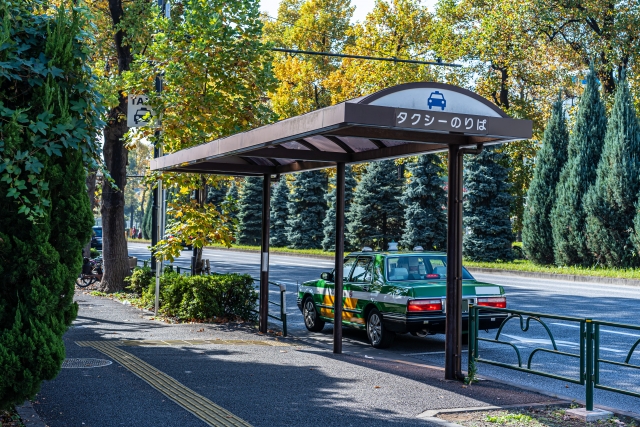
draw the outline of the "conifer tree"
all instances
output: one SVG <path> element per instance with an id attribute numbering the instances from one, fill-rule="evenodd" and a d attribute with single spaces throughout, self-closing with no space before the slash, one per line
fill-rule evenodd
<path id="1" fill-rule="evenodd" d="M 550 218 L 556 195 L 555 191 L 562 169 L 565 164 L 567 156 L 568 133 L 561 99 L 559 97 L 554 105 L 551 117 L 544 132 L 542 146 L 537 155 L 534 176 L 528 191 L 524 215 L 522 237 L 524 250 L 528 258 L 536 264 L 552 264 L 554 260 L 553 236 Z"/>
<path id="2" fill-rule="evenodd" d="M 606 131 L 606 116 L 605 107 L 600 97 L 597 79 L 593 70 L 587 78 L 587 83 L 580 99 L 574 128 L 569 139 L 567 162 L 562 170 L 556 190 L 556 201 L 551 216 L 555 261 L 557 265 L 591 265 L 593 260 L 586 243 L 585 216 L 583 205 L 583 199 L 590 186 L 595 182 L 597 166 L 599 162 Z"/>
<path id="3" fill-rule="evenodd" d="M 636 255 L 640 256 L 640 192 L 638 195 L 638 200 L 636 203 L 636 213 L 634 219 L 633 228 L 633 232 L 631 236 L 631 240 L 634 245 Z"/>
<path id="4" fill-rule="evenodd" d="M 237 220 L 237 214 L 238 210 L 239 196 L 238 187 L 235 180 L 232 180 L 229 186 L 226 194 L 225 203 L 227 204 L 225 208 L 228 215 L 232 220 Z"/>
<path id="5" fill-rule="evenodd" d="M 261 245 L 262 207 L 262 191 L 263 177 L 246 177 L 243 182 L 239 193 L 237 220 L 238 218 L 238 228 L 236 236 L 237 243 L 243 245 Z"/>
<path id="6" fill-rule="evenodd" d="M 225 201 L 228 188 L 227 182 L 223 180 L 220 180 L 214 185 L 207 186 L 208 192 L 207 190 L 206 202 L 215 205 L 218 211 L 222 211 L 222 203 Z"/>
<path id="7" fill-rule="evenodd" d="M 640 265 L 640 258 L 635 251 L 631 240 L 634 218 L 636 211 L 635 206 L 640 188 L 640 130 L 628 83 L 624 75 L 617 85 L 614 103 L 609 120 L 600 161 L 597 169 L 595 182 L 588 191 L 584 201 L 584 206 L 586 217 L 587 245 L 598 263 L 613 267 L 636 267 Z"/>
<path id="8" fill-rule="evenodd" d="M 270 215 L 270 245 L 276 247 L 286 247 L 288 243 L 287 236 L 287 222 L 288 216 L 289 188 L 285 177 L 281 177 L 277 184 L 273 188 L 273 193 L 271 198 Z"/>
<path id="9" fill-rule="evenodd" d="M 288 203 L 287 238 L 290 248 L 301 249 L 321 249 L 323 234 L 322 222 L 325 216 L 326 209 L 325 194 L 327 186 L 327 178 L 324 171 L 310 171 L 297 174 Z"/>
<path id="10" fill-rule="evenodd" d="M 142 231 L 144 239 L 151 239 L 152 233 L 152 225 L 153 203 L 153 197 L 149 197 L 145 209 L 142 225 Z"/>
<path id="11" fill-rule="evenodd" d="M 237 218 L 239 198 L 238 187 L 235 180 L 231 180 L 231 181 L 228 187 L 224 201 L 222 203 L 222 208 L 227 217 L 229 221 L 229 226 L 233 236 L 236 236 L 238 227 L 238 218 Z"/>
<path id="12" fill-rule="evenodd" d="M 464 197 L 464 211 L 463 220 L 466 231 L 463 242 L 463 255 L 472 261 L 509 261 L 514 258 L 512 243 L 514 239 L 509 213 L 512 196 L 508 193 L 510 185 L 507 181 L 508 170 L 500 164 L 503 155 L 490 147 L 477 156 L 469 157 L 469 161 L 465 170 L 464 184 L 467 191 Z"/>
<path id="13" fill-rule="evenodd" d="M 90 70 L 86 65 L 86 37 L 82 32 L 82 9 L 67 11 L 62 6 L 55 10 L 44 8 L 45 4 L 36 0 L 28 2 L 3 2 L 0 6 L 0 32 L 4 37 L 2 55 L 4 76 L 0 80 L 0 109 L 3 119 L 0 123 L 2 169 L 0 185 L 0 337 L 0 411 L 34 397 L 43 381 L 55 378 L 65 357 L 65 349 L 62 336 L 77 314 L 78 305 L 73 301 L 75 282 L 82 267 L 82 248 L 90 239 L 93 219 L 85 184 L 85 164 L 97 153 L 94 149 L 96 119 L 102 113 L 95 103 L 99 96 Z M 63 134 L 65 145 L 60 142 Z"/>
<path id="14" fill-rule="evenodd" d="M 325 197 L 328 208 L 323 222 L 324 237 L 322 243 L 322 249 L 326 251 L 335 251 L 336 211 L 336 177 L 335 175 L 330 178 L 331 190 L 327 193 Z M 346 219 L 357 182 L 354 176 L 351 166 L 345 166 L 345 219 Z M 353 245 L 349 242 L 345 231 L 345 250 L 355 249 Z"/>
<path id="15" fill-rule="evenodd" d="M 417 162 L 409 165 L 408 170 L 412 176 L 405 188 L 401 201 L 404 208 L 405 227 L 400 244 L 406 249 L 410 249 L 416 246 L 421 246 L 426 250 L 433 250 L 440 251 L 446 249 L 447 219 L 445 208 L 447 203 L 447 196 L 442 184 L 440 176 L 443 172 L 440 159 L 436 154 L 420 155 Z"/>
<path id="16" fill-rule="evenodd" d="M 397 176 L 397 169 L 393 160 L 383 160 L 370 163 L 356 188 L 347 217 L 347 237 L 350 242 L 359 247 L 367 245 L 382 249 L 387 249 L 387 244 L 393 240 L 397 240 L 401 237 L 404 224 L 403 210 L 400 201 L 403 183 Z"/>

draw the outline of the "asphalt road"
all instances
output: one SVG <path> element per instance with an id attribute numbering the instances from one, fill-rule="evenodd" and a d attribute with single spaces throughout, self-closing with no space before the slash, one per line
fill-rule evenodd
<path id="1" fill-rule="evenodd" d="M 634 287 L 481 274 L 475 274 L 478 280 L 503 285 L 507 294 L 508 308 L 555 315 L 640 325 L 636 314 L 640 305 L 640 288 Z M 306 331 L 296 300 L 297 283 L 318 278 L 321 272 L 332 270 L 333 264 L 330 260 L 276 255 L 270 255 L 270 279 L 287 286 L 287 312 L 290 335 L 311 336 L 320 341 L 331 341 L 331 325 L 320 333 L 312 334 Z M 478 364 L 478 374 L 517 383 L 584 401 L 584 387 L 573 383 L 510 370 L 485 364 Z M 444 366 L 444 337 L 440 335 L 419 338 L 408 335 L 398 335 L 392 349 L 387 350 L 389 356 L 398 355 L 412 357 L 434 365 Z M 540 347 L 552 350 L 549 335 L 542 325 L 534 321 L 527 332 L 522 332 L 516 318 L 504 328 L 500 339 L 518 347 L 524 367 L 533 349 Z M 258 278 L 260 259 L 258 253 L 205 249 L 203 257 L 209 259 L 213 271 L 248 273 Z M 601 359 L 623 362 L 634 343 L 640 339 L 640 331 L 627 330 L 607 326 L 601 328 Z M 578 358 L 539 352 L 532 359 L 532 369 L 578 379 L 579 367 Z M 580 331 L 578 323 L 563 320 L 543 318 L 555 341 L 558 351 L 579 354 Z M 612 386 L 640 392 L 640 370 L 601 364 L 601 383 Z M 640 399 L 597 389 L 594 403 L 640 413 Z M 517 355 L 511 346 L 480 343 L 480 356 L 486 359 L 513 364 L 517 363 Z M 345 329 L 345 340 L 365 350 L 369 347 L 364 332 Z M 141 259 L 150 257 L 145 244 L 130 243 L 128 253 Z M 191 252 L 184 251 L 183 256 L 175 260 L 174 265 L 189 267 Z M 630 363 L 640 364 L 640 346 L 631 358 Z M 482 338 L 495 339 L 495 331 L 481 333 Z M 273 291 L 272 300 L 278 296 Z"/>

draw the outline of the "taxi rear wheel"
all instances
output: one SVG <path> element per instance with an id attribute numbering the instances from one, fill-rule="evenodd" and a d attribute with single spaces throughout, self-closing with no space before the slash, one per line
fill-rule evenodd
<path id="1" fill-rule="evenodd" d="M 320 318 L 315 306 L 311 297 L 306 297 L 303 303 L 303 316 L 306 328 L 312 332 L 319 332 L 323 329 L 325 325 L 325 321 Z"/>
<path id="2" fill-rule="evenodd" d="M 393 342 L 395 337 L 395 333 L 390 331 L 384 326 L 380 312 L 374 308 L 368 313 L 366 328 L 368 339 L 371 344 L 374 348 L 388 348 Z"/>

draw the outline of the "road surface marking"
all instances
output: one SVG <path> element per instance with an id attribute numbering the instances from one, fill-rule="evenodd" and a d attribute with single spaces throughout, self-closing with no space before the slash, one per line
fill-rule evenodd
<path id="1" fill-rule="evenodd" d="M 602 332 L 621 335 L 630 336 L 636 338 L 640 338 L 640 335 L 622 332 L 609 330 L 607 329 L 600 329 L 600 332 Z M 574 328 L 578 329 L 581 326 L 575 325 L 566 324 L 558 323 L 550 323 L 554 325 L 567 327 Z"/>

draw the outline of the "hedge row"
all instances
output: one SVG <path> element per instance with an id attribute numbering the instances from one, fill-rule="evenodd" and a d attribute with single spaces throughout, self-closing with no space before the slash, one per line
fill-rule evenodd
<path id="1" fill-rule="evenodd" d="M 204 321 L 216 318 L 234 320 L 255 321 L 258 295 L 255 289 L 253 278 L 246 274 L 219 274 L 188 276 L 166 270 L 160 279 L 159 311 L 164 315 L 184 321 L 195 320 Z M 127 279 L 130 284 L 127 289 L 135 293 L 141 297 L 142 305 L 151 309 L 155 303 L 155 280 L 149 267 L 135 269 L 131 277 Z"/>

